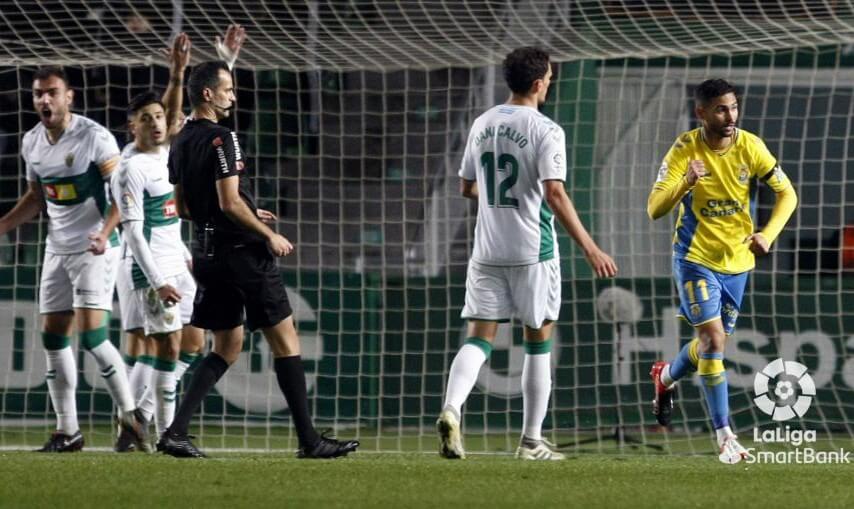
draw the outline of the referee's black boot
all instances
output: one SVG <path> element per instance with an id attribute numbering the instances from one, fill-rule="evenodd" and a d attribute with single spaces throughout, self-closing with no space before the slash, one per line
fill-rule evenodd
<path id="1" fill-rule="evenodd" d="M 185 458 L 205 458 L 208 457 L 190 441 L 190 437 L 186 434 L 176 434 L 168 429 L 164 431 L 156 446 L 157 451 L 174 457 Z"/>
<path id="2" fill-rule="evenodd" d="M 334 458 L 344 456 L 356 450 L 360 444 L 357 440 L 352 440 L 340 441 L 326 436 L 328 431 L 323 433 L 317 442 L 312 447 L 300 447 L 297 453 L 297 458 L 308 459 L 319 459 Z"/>

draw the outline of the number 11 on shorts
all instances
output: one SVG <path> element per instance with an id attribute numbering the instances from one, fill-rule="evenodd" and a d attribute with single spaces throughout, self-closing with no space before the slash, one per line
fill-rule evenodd
<path id="1" fill-rule="evenodd" d="M 701 279 L 696 282 L 696 287 L 699 289 L 701 298 L 699 302 L 703 302 L 709 299 L 709 295 L 706 280 Z M 695 291 L 695 282 L 691 281 L 686 281 L 684 287 L 688 295 L 690 305 L 697 302 Z"/>

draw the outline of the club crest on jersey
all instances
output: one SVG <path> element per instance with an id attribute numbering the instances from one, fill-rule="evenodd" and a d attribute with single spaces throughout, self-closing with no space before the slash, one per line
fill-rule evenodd
<path id="1" fill-rule="evenodd" d="M 126 192 L 122 194 L 121 199 L 122 203 L 124 207 L 128 208 L 132 207 L 135 203 L 135 202 L 130 192 Z"/>
<path id="2" fill-rule="evenodd" d="M 690 306 L 690 311 L 692 315 L 692 316 L 696 318 L 700 316 L 701 312 L 701 308 L 699 304 L 694 304 Z"/>
<path id="3" fill-rule="evenodd" d="M 213 139 L 212 144 L 214 147 L 218 147 L 222 146 L 223 142 L 222 139 L 218 136 Z"/>
<path id="4" fill-rule="evenodd" d="M 68 168 L 72 167 L 75 158 L 73 153 L 70 153 L 66 155 L 65 159 L 65 163 Z"/>
<path id="5" fill-rule="evenodd" d="M 747 184 L 749 177 L 748 167 L 745 163 L 739 166 L 738 180 L 740 184 Z"/>

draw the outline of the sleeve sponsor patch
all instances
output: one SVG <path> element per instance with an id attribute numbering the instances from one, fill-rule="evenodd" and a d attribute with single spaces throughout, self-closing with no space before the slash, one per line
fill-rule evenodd
<path id="1" fill-rule="evenodd" d="M 787 178 L 781 167 L 777 165 L 769 171 L 763 178 L 764 181 L 773 183 L 782 184 Z"/>
<path id="2" fill-rule="evenodd" d="M 656 184 L 664 181 L 667 175 L 668 171 L 668 166 L 666 161 L 663 161 L 659 169 L 656 180 Z"/>

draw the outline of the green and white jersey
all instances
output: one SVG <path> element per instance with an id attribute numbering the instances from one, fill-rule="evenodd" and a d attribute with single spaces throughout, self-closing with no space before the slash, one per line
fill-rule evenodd
<path id="1" fill-rule="evenodd" d="M 553 214 L 545 200 L 543 180 L 566 180 L 566 160 L 565 137 L 563 129 L 534 108 L 505 104 L 493 107 L 478 117 L 472 125 L 459 172 L 460 178 L 477 182 L 478 196 L 478 211 L 472 260 L 485 265 L 506 266 L 528 265 L 559 257 Z"/>
<path id="2" fill-rule="evenodd" d="M 49 142 L 46 128 L 40 123 L 23 136 L 21 154 L 25 162 L 27 180 L 38 183 L 41 187 L 47 204 L 48 228 L 46 251 L 57 254 L 71 254 L 85 252 L 90 245 L 89 234 L 100 230 L 109 207 L 108 193 L 105 181 L 109 176 L 102 176 L 99 168 L 101 164 L 119 155 L 119 149 L 114 137 L 105 127 L 87 118 L 72 113 L 69 125 L 54 145 Z M 111 239 L 111 245 L 118 245 L 118 238 L 114 235 Z"/>
<path id="3" fill-rule="evenodd" d="M 120 208 L 121 220 L 125 226 L 124 243 L 126 249 L 130 249 L 127 230 L 129 221 L 142 221 L 142 232 L 156 266 L 146 268 L 148 272 L 155 273 L 162 279 L 188 272 L 184 254 L 186 250 L 183 244 L 180 220 L 177 213 L 173 185 L 169 183 L 167 165 L 169 150 L 165 145 L 154 153 L 141 152 L 132 144 L 123 151 L 119 168 L 112 180 L 112 189 Z M 139 253 L 132 253 L 135 259 L 131 273 L 134 288 L 144 288 L 149 286 L 149 282 L 140 264 L 142 257 Z"/>

